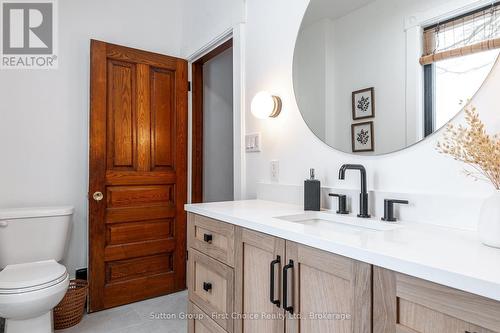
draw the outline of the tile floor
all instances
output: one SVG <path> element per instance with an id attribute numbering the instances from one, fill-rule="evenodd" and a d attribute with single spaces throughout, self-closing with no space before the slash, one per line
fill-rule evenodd
<path id="1" fill-rule="evenodd" d="M 187 333 L 187 321 L 178 319 L 151 319 L 152 314 L 164 314 L 173 314 L 178 315 L 187 311 L 187 291 L 182 292 L 132 304 L 84 316 L 81 323 L 72 328 L 55 332 L 60 333 L 158 333 Z"/>

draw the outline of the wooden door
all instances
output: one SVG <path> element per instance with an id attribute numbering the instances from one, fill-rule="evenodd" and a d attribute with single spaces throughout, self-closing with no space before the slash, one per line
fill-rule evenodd
<path id="1" fill-rule="evenodd" d="M 91 40 L 91 91 L 89 197 L 89 253 L 90 311 L 96 311 L 185 289 L 186 271 L 186 215 L 184 210 L 187 194 L 187 64 L 185 60 Z"/>
<path id="2" fill-rule="evenodd" d="M 286 241 L 286 265 L 290 265 L 288 281 L 288 299 L 284 306 L 290 306 L 285 325 L 287 333 L 371 333 L 371 265 L 288 241 Z"/>
<path id="3" fill-rule="evenodd" d="M 235 237 L 236 241 L 235 302 L 235 311 L 243 316 L 244 320 L 235 320 L 235 333 L 277 333 L 284 332 L 284 313 L 282 308 L 281 277 L 282 264 L 285 258 L 285 240 L 241 228 L 237 228 Z M 274 281 L 271 281 L 271 274 L 274 270 Z M 274 292 L 271 297 L 271 286 L 274 286 Z M 271 303 L 272 297 L 276 304 Z"/>

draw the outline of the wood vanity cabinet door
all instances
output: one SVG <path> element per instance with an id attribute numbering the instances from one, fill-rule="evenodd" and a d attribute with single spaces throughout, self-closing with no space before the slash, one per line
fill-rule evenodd
<path id="1" fill-rule="evenodd" d="M 373 271 L 373 300 L 374 304 L 373 311 L 373 333 L 500 333 L 500 302 L 475 295 L 388 270 L 374 266 Z"/>
<path id="2" fill-rule="evenodd" d="M 283 309 L 271 303 L 270 293 L 271 287 L 271 267 L 274 267 L 274 276 L 275 300 L 282 301 L 281 290 L 281 271 L 285 256 L 285 240 L 241 228 L 236 228 L 235 239 L 236 248 L 235 273 L 235 312 L 240 316 L 247 316 L 234 320 L 235 333 L 284 333 Z M 260 314 L 265 314 L 271 318 L 266 318 Z M 253 318 L 248 317 L 254 315 L 258 316 Z M 276 261 L 279 255 L 280 262 Z"/>
<path id="3" fill-rule="evenodd" d="M 289 312 L 285 313 L 287 318 L 285 324 L 287 333 L 371 333 L 371 265 L 288 241 L 286 241 L 286 264 L 293 264 L 293 276 L 289 277 L 288 282 L 289 287 L 288 294 L 289 299 L 286 305 L 293 307 L 293 315 Z"/>

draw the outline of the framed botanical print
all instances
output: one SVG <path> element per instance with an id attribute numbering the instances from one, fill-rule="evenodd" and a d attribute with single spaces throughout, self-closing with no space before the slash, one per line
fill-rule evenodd
<path id="1" fill-rule="evenodd" d="M 353 92 L 352 95 L 352 112 L 353 120 L 358 120 L 362 119 L 371 118 L 375 116 L 375 90 L 372 86 L 371 88 L 369 88 Z"/>
<path id="2" fill-rule="evenodd" d="M 352 152 L 374 152 L 374 126 L 372 121 L 367 122 L 352 124 Z"/>

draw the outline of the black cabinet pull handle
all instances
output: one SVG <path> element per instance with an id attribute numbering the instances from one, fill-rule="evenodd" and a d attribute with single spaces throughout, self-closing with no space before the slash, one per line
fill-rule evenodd
<path id="1" fill-rule="evenodd" d="M 212 234 L 204 234 L 204 241 L 208 243 L 212 243 L 213 238 Z"/>
<path id="2" fill-rule="evenodd" d="M 209 292 L 212 288 L 212 283 L 204 282 L 203 285 L 203 289 L 207 292 Z"/>
<path id="3" fill-rule="evenodd" d="M 270 263 L 270 302 L 275 305 L 279 308 L 281 304 L 280 305 L 280 300 L 274 298 L 275 294 L 275 265 L 280 263 L 281 258 L 278 254 L 277 258 Z"/>
<path id="4" fill-rule="evenodd" d="M 290 260 L 288 265 L 284 266 L 283 269 L 283 308 L 284 310 L 289 312 L 289 313 L 293 314 L 293 306 L 288 305 L 288 271 L 294 267 L 294 263 L 293 260 Z M 292 285 L 292 289 L 293 291 L 293 287 Z"/>

